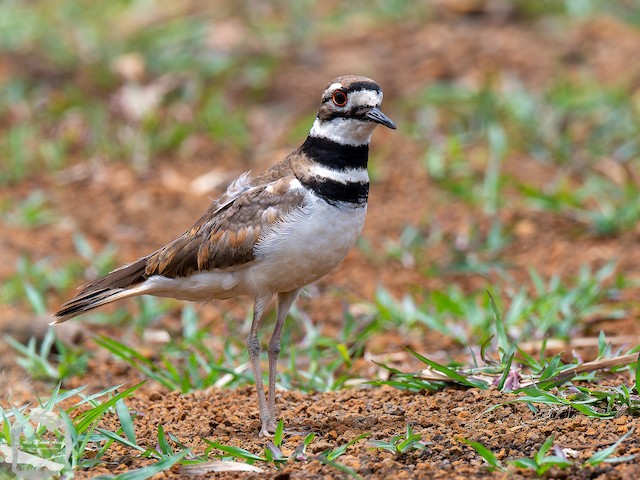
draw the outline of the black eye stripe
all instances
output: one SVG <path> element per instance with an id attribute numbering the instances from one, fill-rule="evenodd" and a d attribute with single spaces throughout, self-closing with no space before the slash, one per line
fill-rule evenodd
<path id="1" fill-rule="evenodd" d="M 355 82 L 347 87 L 343 87 L 327 93 L 322 100 L 322 104 L 332 100 L 333 93 L 339 90 L 343 92 L 348 96 L 349 94 L 357 91 L 368 90 L 373 91 L 377 93 L 381 93 L 382 91 L 380 87 L 377 84 L 369 82 Z"/>

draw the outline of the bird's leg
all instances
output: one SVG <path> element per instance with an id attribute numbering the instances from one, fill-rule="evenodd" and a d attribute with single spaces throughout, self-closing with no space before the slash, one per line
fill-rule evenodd
<path id="1" fill-rule="evenodd" d="M 269 372 L 268 385 L 268 409 L 270 420 L 268 425 L 269 429 L 275 432 L 276 426 L 276 413 L 275 398 L 277 367 L 277 362 L 280 351 L 280 344 L 282 329 L 290 309 L 300 293 L 301 289 L 297 289 L 292 291 L 278 294 L 278 299 L 276 323 L 268 346 Z"/>
<path id="2" fill-rule="evenodd" d="M 260 363 L 260 343 L 257 334 L 264 312 L 264 310 L 269 300 L 264 298 L 255 298 L 252 324 L 246 343 L 257 390 L 258 402 L 261 424 L 261 429 L 259 435 L 270 437 L 276 428 L 270 429 L 270 417 L 267 405 Z"/>

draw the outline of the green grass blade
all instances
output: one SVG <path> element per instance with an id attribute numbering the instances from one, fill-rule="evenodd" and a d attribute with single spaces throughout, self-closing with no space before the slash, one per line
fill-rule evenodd
<path id="1" fill-rule="evenodd" d="M 145 380 L 120 393 L 109 400 L 94 408 L 85 412 L 78 417 L 75 426 L 78 433 L 85 433 L 93 423 L 101 417 L 108 409 L 112 407 L 121 399 L 125 398 L 130 395 L 142 386 L 147 381 Z"/>
<path id="2" fill-rule="evenodd" d="M 99 480 L 115 479 L 120 480 L 145 480 L 157 474 L 167 470 L 183 459 L 187 452 L 180 452 L 179 454 L 169 457 L 149 466 L 129 471 L 116 477 L 101 475 L 93 478 Z"/>
<path id="3" fill-rule="evenodd" d="M 90 395 L 91 396 L 79 395 L 83 398 L 71 408 L 74 409 L 86 403 L 90 403 L 94 406 L 100 405 L 95 400 L 121 388 L 126 384 L 124 383 L 118 385 L 105 389 L 97 393 Z"/>
<path id="4" fill-rule="evenodd" d="M 283 419 L 280 419 L 277 426 L 276 430 L 274 434 L 273 442 L 276 447 L 280 447 L 282 444 L 283 440 L 284 428 L 284 424 Z"/>
<path id="5" fill-rule="evenodd" d="M 241 448 L 222 444 L 208 440 L 203 438 L 203 440 L 212 447 L 222 451 L 227 454 L 232 456 L 236 458 L 240 458 L 251 462 L 255 461 L 259 461 L 266 462 L 267 459 L 254 454 L 246 450 Z"/>
<path id="6" fill-rule="evenodd" d="M 157 435 L 159 450 L 165 455 L 173 455 L 174 453 L 172 448 L 168 442 L 165 433 L 163 426 L 160 424 L 158 427 L 158 431 Z"/>
<path id="7" fill-rule="evenodd" d="M 308 447 L 315 438 L 317 434 L 312 432 L 307 435 L 304 440 L 303 443 L 305 447 Z"/>
<path id="8" fill-rule="evenodd" d="M 590 458 L 586 460 L 584 465 L 589 466 L 596 466 L 601 463 L 604 462 L 615 453 L 620 444 L 626 440 L 630 436 L 635 432 L 635 428 L 631 428 L 630 430 L 619 439 L 612 445 L 600 451 L 594 453 Z"/>
<path id="9" fill-rule="evenodd" d="M 381 362 L 376 362 L 378 361 L 373 360 L 373 363 L 383 368 L 393 374 L 403 374 L 403 372 L 399 370 L 389 366 Z"/>
<path id="10" fill-rule="evenodd" d="M 2 422 L 3 420 L 2 436 L 7 445 L 11 445 L 11 425 L 6 416 L 4 410 L 2 410 Z"/>
<path id="11" fill-rule="evenodd" d="M 127 439 L 134 444 L 136 444 L 136 440 L 135 431 L 132 418 L 130 412 L 123 399 L 119 399 L 115 404 L 115 409 L 121 424 L 122 429 Z"/>
<path id="12" fill-rule="evenodd" d="M 415 357 L 435 370 L 445 375 L 453 381 L 469 387 L 479 388 L 485 390 L 489 388 L 489 386 L 486 381 L 469 378 L 455 371 L 437 363 L 408 348 L 404 348 Z"/>
<path id="13" fill-rule="evenodd" d="M 60 396 L 59 391 L 60 393 L 61 384 L 59 381 L 54 388 L 46 402 L 44 404 L 40 404 L 45 411 L 52 411 L 55 405 L 61 402 Z M 84 387 L 75 390 L 81 391 Z"/>
<path id="14" fill-rule="evenodd" d="M 501 376 L 497 385 L 498 391 L 502 391 L 511 371 L 511 368 L 515 353 L 512 353 L 508 356 L 506 364 L 504 366 L 504 370 Z"/>
<path id="15" fill-rule="evenodd" d="M 47 313 L 46 302 L 45 302 L 43 294 L 36 289 L 30 282 L 25 281 L 23 284 L 24 290 L 28 301 L 35 313 L 41 315 L 46 315 Z"/>
<path id="16" fill-rule="evenodd" d="M 481 443 L 476 441 L 469 440 L 464 438 L 460 438 L 459 441 L 467 444 L 473 448 L 489 465 L 491 469 L 504 470 L 504 468 L 493 452 L 488 448 Z"/>
<path id="17" fill-rule="evenodd" d="M 138 445 L 134 442 L 132 442 L 128 439 L 108 430 L 100 428 L 95 429 L 108 438 L 123 445 L 124 445 L 142 452 L 144 452 L 147 450 L 145 448 Z"/>
<path id="18" fill-rule="evenodd" d="M 414 434 L 406 438 L 401 442 L 397 446 L 397 450 L 402 454 L 406 453 L 409 449 L 413 448 L 420 449 L 425 449 L 426 447 L 424 444 L 420 443 L 422 436 L 419 434 Z"/>
<path id="19" fill-rule="evenodd" d="M 607 458 L 603 461 L 604 463 L 613 464 L 627 462 L 635 459 L 638 455 L 636 454 L 631 454 L 633 455 L 629 455 L 618 457 L 611 457 Z"/>
<path id="20" fill-rule="evenodd" d="M 551 359 L 543 370 L 540 374 L 539 380 L 542 381 L 550 378 L 558 373 L 560 366 L 562 362 L 560 353 Z"/>
<path id="21" fill-rule="evenodd" d="M 491 308 L 494 315 L 496 333 L 496 337 L 498 342 L 498 346 L 501 351 L 501 362 L 505 364 L 504 357 L 511 354 L 513 349 L 506 332 L 505 326 L 503 320 L 502 315 L 490 291 L 486 291 L 489 298 Z"/>
<path id="22" fill-rule="evenodd" d="M 327 459 L 334 460 L 344 454 L 349 447 L 361 440 L 370 436 L 370 433 L 364 433 L 349 441 L 349 442 L 344 445 L 338 447 L 334 449 L 326 455 Z"/>
<path id="23" fill-rule="evenodd" d="M 355 470 L 347 466 L 334 461 L 329 459 L 324 455 L 322 454 L 315 457 L 313 457 L 322 463 L 322 464 L 330 466 L 349 475 L 354 479 L 361 480 L 362 477 L 359 476 Z"/>
<path id="24" fill-rule="evenodd" d="M 536 382 L 537 388 L 541 390 L 550 390 L 554 388 L 558 387 L 570 381 L 577 375 L 575 371 L 569 371 L 565 372 L 561 372 L 553 377 L 546 380 Z"/>
<path id="25" fill-rule="evenodd" d="M 539 467 L 535 460 L 530 458 L 521 458 L 519 459 L 511 460 L 506 463 L 508 463 L 522 469 L 529 469 L 537 472 Z"/>
<path id="26" fill-rule="evenodd" d="M 294 460 L 299 461 L 306 460 L 307 455 L 306 451 L 308 447 L 314 439 L 316 435 L 315 433 L 309 433 L 305 438 L 303 442 L 297 446 L 291 456 Z"/>
<path id="27" fill-rule="evenodd" d="M 554 437 L 552 434 L 542 445 L 537 453 L 536 452 L 535 458 L 538 463 L 542 463 L 541 462 L 553 445 Z"/>
<path id="28" fill-rule="evenodd" d="M 95 338 L 95 342 L 99 345 L 103 347 L 125 360 L 130 361 L 134 359 L 150 367 L 154 366 L 153 362 L 134 349 L 113 339 L 103 336 L 99 336 Z"/>
<path id="29" fill-rule="evenodd" d="M 121 343 L 107 337 L 101 336 L 95 339 L 96 343 L 109 351 L 117 357 L 123 360 L 138 369 L 150 378 L 171 390 L 181 390 L 181 385 L 175 381 L 162 374 L 157 372 L 155 364 L 150 360 L 140 354 L 135 350 Z"/>

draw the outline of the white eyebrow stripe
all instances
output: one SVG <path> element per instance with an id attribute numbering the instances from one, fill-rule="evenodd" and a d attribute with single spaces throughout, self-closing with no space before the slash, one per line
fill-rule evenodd
<path id="1" fill-rule="evenodd" d="M 338 182 L 343 184 L 352 183 L 369 183 L 369 178 L 367 169 L 359 169 L 349 168 L 345 170 L 335 170 L 319 165 L 313 165 L 309 172 L 313 176 Z"/>

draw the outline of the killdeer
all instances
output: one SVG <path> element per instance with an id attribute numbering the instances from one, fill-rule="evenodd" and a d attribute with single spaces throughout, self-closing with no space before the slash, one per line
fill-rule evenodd
<path id="1" fill-rule="evenodd" d="M 321 106 L 308 136 L 300 147 L 277 164 L 254 178 L 247 172 L 235 180 L 194 225 L 174 241 L 146 256 L 116 269 L 86 286 L 54 315 L 54 323 L 59 323 L 111 302 L 143 294 L 194 301 L 208 301 L 248 294 L 254 301 L 253 320 L 247 340 L 247 346 L 257 390 L 262 436 L 270 436 L 276 429 L 275 385 L 281 333 L 287 314 L 303 287 L 323 277 L 340 263 L 354 244 L 363 227 L 369 191 L 368 162 L 368 145 L 375 127 L 379 124 L 395 130 L 395 123 L 380 110 L 383 94 L 379 85 L 369 78 L 349 75 L 333 79 L 323 93 Z M 277 313 L 275 326 L 268 347 L 268 398 L 265 393 L 260 363 L 260 344 L 257 335 L 267 304 L 277 295 Z"/>

